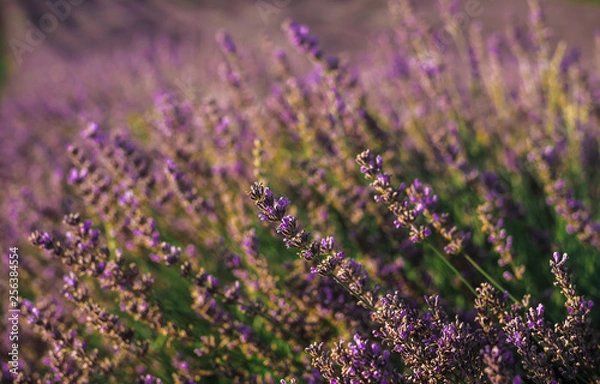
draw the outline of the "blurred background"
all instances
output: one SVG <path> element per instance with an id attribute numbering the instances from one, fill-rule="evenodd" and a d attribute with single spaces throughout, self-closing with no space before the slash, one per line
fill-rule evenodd
<path id="1" fill-rule="evenodd" d="M 94 54 L 110 55 L 116 50 L 128 49 L 142 41 L 168 40 L 172 46 L 183 43 L 210 56 L 214 51 L 214 33 L 221 28 L 227 30 L 242 44 L 257 44 L 264 34 L 278 44 L 283 38 L 279 28 L 281 21 L 287 17 L 308 24 L 323 41 L 325 47 L 338 53 L 347 53 L 351 58 L 363 52 L 373 34 L 391 25 L 385 0 L 358 1 L 354 0 L 173 0 L 169 1 L 159 0 L 2 0 L 0 8 L 3 59 L 0 63 L 0 77 L 4 83 L 17 87 L 22 78 L 33 75 L 29 71 L 42 71 L 49 77 L 59 77 L 55 72 L 65 65 L 82 65 L 81 59 Z M 556 36 L 580 48 L 584 59 L 591 50 L 594 28 L 600 28 L 600 0 L 582 1 L 548 0 L 543 3 L 548 23 Z M 464 23 L 480 22 L 486 32 L 501 32 L 507 21 L 513 19 L 527 21 L 527 2 L 523 0 L 492 1 L 488 0 L 472 1 L 481 7 L 481 15 L 474 20 L 467 18 Z M 435 23 L 437 12 L 434 0 L 418 0 L 415 6 L 425 17 Z"/>

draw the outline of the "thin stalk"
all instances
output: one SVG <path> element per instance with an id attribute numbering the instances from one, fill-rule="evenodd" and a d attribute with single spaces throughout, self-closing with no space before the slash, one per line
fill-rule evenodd
<path id="1" fill-rule="evenodd" d="M 477 296 L 477 292 L 476 291 L 473 287 L 461 274 L 450 262 L 450 261 L 445 258 L 435 247 L 428 243 L 424 244 L 432 250 L 433 250 L 436 255 L 439 258 L 448 266 L 448 268 L 452 270 L 467 287 L 475 296 Z"/>
<path id="2" fill-rule="evenodd" d="M 364 304 L 367 308 L 373 312 L 377 312 L 376 308 L 371 305 L 357 293 L 352 290 L 346 283 L 340 280 L 337 276 L 333 275 L 330 276 L 337 282 L 337 283 L 341 285 L 357 299 Z"/>
<path id="3" fill-rule="evenodd" d="M 476 263 L 471 257 L 463 252 L 463 256 L 474 266 L 476 270 L 482 274 L 492 285 L 502 292 L 508 292 L 508 291 L 504 289 L 501 285 Z M 508 293 L 509 298 L 515 303 L 519 303 L 519 299 L 518 301 L 512 294 Z"/>

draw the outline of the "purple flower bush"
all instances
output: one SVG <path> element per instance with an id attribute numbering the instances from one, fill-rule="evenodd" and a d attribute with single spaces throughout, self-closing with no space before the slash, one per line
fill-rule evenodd
<path id="1" fill-rule="evenodd" d="M 221 57 L 218 80 L 227 90 L 226 97 L 186 93 L 173 86 L 173 70 L 153 68 L 140 57 L 145 72 L 136 75 L 154 80 L 122 94 L 112 94 L 121 78 L 64 91 L 65 105 L 52 107 L 39 100 L 5 102 L 2 111 L 5 126 L 25 127 L 8 153 L 22 165 L 1 167 L 11 185 L 2 201 L 2 242 L 19 242 L 22 292 L 21 363 L 17 377 L 2 363 L 2 382 L 61 383 L 115 382 L 148 383 L 571 383 L 600 383 L 600 319 L 593 302 L 599 295 L 596 276 L 600 267 L 600 73 L 592 71 L 562 44 L 550 44 L 539 6 L 533 0 L 529 27 L 516 25 L 486 40 L 476 24 L 465 34 L 449 28 L 453 43 L 443 42 L 412 11 L 409 1 L 399 0 L 390 3 L 397 27 L 375 38 L 368 65 L 356 68 L 324 51 L 307 26 L 288 21 L 281 26 L 295 50 L 287 51 L 265 43 L 260 64 L 226 32 L 216 35 Z M 442 1 L 443 16 L 449 26 L 453 6 Z M 2 355 L 9 350 L 7 330 L 3 330 Z M 114 65 L 133 69 L 130 57 Z"/>

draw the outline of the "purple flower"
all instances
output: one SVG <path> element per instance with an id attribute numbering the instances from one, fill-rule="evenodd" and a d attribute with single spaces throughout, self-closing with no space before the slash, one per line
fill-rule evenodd
<path id="1" fill-rule="evenodd" d="M 220 46 L 223 51 L 229 53 L 236 53 L 237 50 L 234 42 L 231 36 L 223 31 L 219 31 L 216 36 L 216 39 Z"/>
<path id="2" fill-rule="evenodd" d="M 64 276 L 63 279 L 67 284 L 68 285 L 73 288 L 77 288 L 78 281 L 76 275 L 72 272 L 68 273 L 70 274 Z"/>

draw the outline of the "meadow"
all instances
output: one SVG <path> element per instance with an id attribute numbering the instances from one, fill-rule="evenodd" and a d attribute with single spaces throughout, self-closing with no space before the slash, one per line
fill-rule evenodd
<path id="1" fill-rule="evenodd" d="M 600 300 L 600 34 L 595 36 L 596 50 L 585 63 L 574 48 L 550 39 L 542 8 L 531 0 L 528 23 L 507 26 L 504 32 L 485 36 L 477 21 L 463 31 L 453 17 L 456 5 L 440 0 L 443 29 L 433 28 L 415 14 L 408 0 L 389 1 L 393 27 L 377 35 L 359 66 L 326 51 L 308 26 L 288 19 L 280 26 L 288 41 L 283 47 L 268 40 L 254 48 L 236 44 L 236 35 L 221 31 L 215 37 L 219 50 L 214 70 L 203 67 L 189 47 L 168 41 L 144 42 L 111 57 L 90 56 L 76 75 L 89 83 L 62 83 L 54 99 L 33 97 L 4 101 L 0 112 L 3 153 L 0 237 L 6 261 L 0 287 L 8 292 L 10 271 L 19 271 L 18 376 L 6 358 L 1 361 L 2 383 L 480 383 L 600 383 L 600 314 L 594 304 Z M 11 352 L 10 327 L 3 323 L 2 357 Z M 202 92 L 192 85 L 205 82 L 219 85 Z M 2 294 L 0 307 L 9 308 L 10 298 Z"/>

